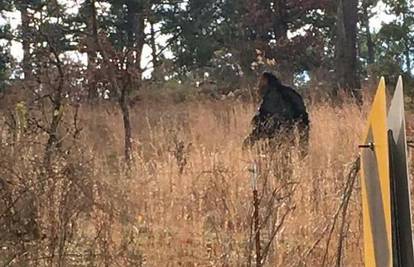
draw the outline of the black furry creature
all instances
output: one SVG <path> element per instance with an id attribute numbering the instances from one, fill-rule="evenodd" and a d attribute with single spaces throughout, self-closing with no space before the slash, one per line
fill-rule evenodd
<path id="1" fill-rule="evenodd" d="M 259 109 L 252 119 L 252 131 L 248 137 L 244 140 L 244 147 L 252 145 L 259 140 L 266 140 L 279 141 L 286 140 L 286 137 L 293 137 L 296 128 L 298 130 L 301 145 L 307 145 L 309 130 L 309 120 L 307 111 L 302 98 L 294 89 L 284 85 L 270 72 L 264 72 L 259 79 L 258 92 L 262 99 Z"/>

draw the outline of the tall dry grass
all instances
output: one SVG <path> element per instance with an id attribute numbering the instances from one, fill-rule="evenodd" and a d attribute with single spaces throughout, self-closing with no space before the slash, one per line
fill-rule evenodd
<path id="1" fill-rule="evenodd" d="M 311 124 L 309 150 L 305 159 L 298 156 L 297 147 L 281 147 L 276 151 L 243 151 L 241 145 L 250 128 L 249 121 L 256 108 L 253 104 L 225 100 L 161 105 L 154 104 L 138 105 L 131 110 L 134 137 L 135 165 L 131 175 L 125 175 L 123 168 L 123 133 L 121 115 L 117 109 L 109 105 L 83 106 L 79 114 L 82 131 L 70 156 L 59 158 L 62 163 L 77 160 L 77 165 L 72 164 L 74 181 L 83 181 L 81 177 L 88 177 L 81 188 L 88 188 L 88 193 L 76 192 L 68 203 L 88 202 L 87 207 L 79 205 L 70 209 L 71 219 L 62 225 L 59 205 L 68 194 L 62 194 L 49 202 L 49 209 L 56 204 L 55 223 L 72 228 L 70 237 L 64 230 L 66 243 L 60 263 L 64 266 L 246 266 L 254 263 L 252 223 L 253 204 L 250 168 L 255 161 L 259 166 L 257 182 L 261 200 L 260 208 L 262 249 L 267 249 L 265 266 L 335 266 L 339 238 L 339 224 L 334 218 L 341 204 L 343 191 L 352 162 L 357 155 L 366 116 L 366 107 L 360 108 L 349 102 L 335 107 L 322 103 L 309 105 Z M 344 225 L 344 238 L 341 266 L 363 266 L 360 194 L 358 182 L 352 195 Z M 46 265 L 55 263 L 47 260 L 58 250 L 50 250 L 50 242 L 43 244 L 50 237 L 44 232 L 42 241 L 36 241 L 36 249 L 24 245 L 27 253 L 18 254 L 10 264 L 27 264 Z M 42 205 L 37 211 L 42 233 L 53 226 L 48 208 Z M 0 254 L 4 262 L 14 255 L 10 250 L 23 248 L 8 241 Z M 9 166 L 25 175 L 30 160 L 21 158 L 15 165 L 9 160 Z M 24 145 L 25 157 L 30 158 L 41 150 L 38 145 Z M 2 149 L 4 157 L 11 148 L 4 143 L 8 134 L 5 126 L 2 130 Z M 65 192 L 66 184 L 61 184 L 55 192 Z"/>
<path id="2" fill-rule="evenodd" d="M 139 229 L 140 249 L 149 266 L 176 265 L 215 265 L 236 266 L 245 265 L 249 252 L 248 243 L 252 205 L 252 193 L 249 169 L 254 161 L 259 161 L 267 166 L 266 172 L 269 190 L 278 185 L 280 179 L 288 179 L 297 183 L 290 205 L 295 209 L 289 214 L 275 240 L 269 264 L 273 266 L 317 266 L 325 255 L 328 231 L 341 200 L 341 195 L 352 160 L 356 157 L 366 114 L 350 102 L 340 107 L 333 107 L 327 104 L 317 104 L 310 107 L 311 128 L 309 153 L 305 159 L 295 158 L 289 167 L 293 169 L 287 172 L 277 164 L 285 164 L 280 157 L 269 157 L 240 149 L 243 139 L 248 134 L 250 119 L 255 109 L 254 105 L 229 101 L 208 103 L 190 103 L 178 105 L 167 105 L 157 109 L 153 106 L 135 107 L 132 113 L 134 122 L 136 170 L 128 184 L 129 195 L 136 211 L 135 226 Z M 111 177 L 110 171 L 122 148 L 122 125 L 117 112 L 92 109 L 84 112 L 84 121 L 88 126 L 83 135 L 84 143 L 91 144 L 92 153 L 95 157 L 95 165 L 100 176 L 123 183 L 119 177 Z M 345 266 L 362 265 L 359 193 L 357 189 L 352 198 L 345 247 Z M 334 239 L 330 244 L 326 266 L 332 266 L 336 245 Z M 266 203 L 262 204 L 262 213 L 266 212 Z M 290 177 L 278 177 L 287 173 Z M 269 172 L 269 166 L 276 167 Z M 333 240 L 337 234 L 336 226 Z M 288 205 L 280 201 L 279 205 Z"/>

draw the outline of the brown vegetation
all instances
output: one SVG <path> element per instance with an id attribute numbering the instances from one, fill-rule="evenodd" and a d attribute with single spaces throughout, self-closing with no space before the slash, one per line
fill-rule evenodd
<path id="1" fill-rule="evenodd" d="M 262 255 L 265 266 L 332 266 L 339 262 L 344 266 L 361 266 L 363 255 L 359 182 L 356 183 L 344 220 L 340 209 L 352 164 L 357 155 L 366 112 L 350 102 L 338 108 L 322 103 L 309 105 L 311 123 L 310 150 L 306 159 L 300 161 L 295 148 L 282 148 L 271 153 L 264 151 L 242 151 L 241 144 L 249 129 L 249 121 L 255 105 L 231 100 L 165 104 L 161 107 L 140 103 L 131 108 L 134 160 L 133 170 L 126 172 L 123 154 L 123 134 L 122 113 L 112 104 L 86 105 L 79 108 L 66 107 L 59 130 L 56 154 L 51 161 L 51 170 L 47 170 L 43 158 L 48 136 L 26 119 L 38 116 L 35 110 L 24 111 L 22 105 L 1 112 L 0 202 L 1 241 L 0 262 L 6 266 L 179 266 L 255 266 L 251 169 L 254 161 L 258 167 L 257 182 Z"/>

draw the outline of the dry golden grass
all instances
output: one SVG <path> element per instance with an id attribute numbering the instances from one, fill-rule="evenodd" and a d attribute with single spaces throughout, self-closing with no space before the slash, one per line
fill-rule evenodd
<path id="1" fill-rule="evenodd" d="M 289 200 L 276 200 L 271 207 L 279 210 L 272 215 L 277 223 L 287 206 L 289 210 L 276 236 L 266 261 L 267 266 L 321 266 L 325 256 L 325 267 L 334 265 L 337 251 L 339 223 L 335 225 L 329 245 L 326 249 L 334 216 L 341 202 L 342 193 L 351 164 L 357 155 L 366 116 L 365 108 L 361 109 L 351 103 L 344 103 L 341 108 L 323 104 L 310 105 L 311 130 L 309 152 L 305 160 L 293 155 L 291 164 L 286 166 L 278 151 L 275 156 L 261 155 L 240 149 L 242 142 L 249 130 L 249 122 L 255 108 L 253 104 L 225 101 L 220 102 L 188 103 L 175 105 L 151 106 L 135 106 L 132 113 L 136 167 L 131 178 L 123 178 L 117 169 L 122 159 L 122 122 L 119 112 L 109 107 L 84 108 L 81 112 L 84 127 L 82 143 L 87 144 L 94 159 L 95 177 L 124 190 L 129 204 L 119 212 L 129 215 L 127 228 L 134 233 L 137 247 L 147 266 L 248 266 L 250 228 L 252 212 L 252 190 L 249 169 L 254 161 L 260 162 L 267 179 L 259 178 L 264 200 L 268 200 L 268 192 L 279 186 L 289 194 Z M 360 194 L 358 184 L 352 196 L 345 226 L 345 237 L 342 262 L 343 266 L 362 266 L 362 240 Z M 118 242 L 125 228 L 119 221 L 114 220 L 113 242 Z M 267 202 L 263 201 L 261 208 L 262 220 L 268 211 Z M 294 182 L 294 187 L 284 187 L 286 181 Z M 268 237 L 263 229 L 263 246 Z"/>
<path id="2" fill-rule="evenodd" d="M 131 109 L 134 143 L 134 165 L 131 174 L 126 173 L 123 155 L 123 130 L 122 117 L 117 107 L 111 104 L 83 105 L 79 111 L 81 134 L 73 141 L 71 131 L 73 110 L 67 107 L 60 130 L 63 143 L 54 157 L 53 170 L 46 174 L 42 162 L 47 135 L 41 131 L 24 131 L 5 125 L 9 118 L 6 111 L 2 112 L 0 123 L 0 194 L 0 220 L 10 223 L 0 227 L 0 233 L 11 232 L 7 237 L 1 236 L 0 264 L 13 266 L 255 266 L 255 251 L 252 229 L 253 206 L 251 169 L 254 163 L 258 166 L 257 185 L 260 200 L 261 248 L 265 253 L 265 266 L 336 266 L 338 256 L 338 245 L 342 242 L 340 266 L 363 266 L 362 224 L 359 178 L 355 185 L 345 218 L 340 209 L 352 164 L 358 154 L 369 105 L 361 107 L 346 101 L 340 106 L 318 103 L 308 104 L 311 126 L 309 150 L 305 158 L 300 157 L 298 147 L 281 146 L 271 151 L 264 149 L 242 150 L 242 141 L 250 130 L 249 121 L 255 111 L 255 104 L 226 99 L 222 101 L 194 101 L 176 104 L 166 102 L 137 104 Z M 28 225 L 19 226 L 25 217 L 34 217 L 38 228 L 37 238 L 26 234 Z M 42 119 L 38 111 L 32 108 L 27 116 Z M 4 209 L 4 204 L 12 203 L 11 208 Z M 343 225 L 343 239 L 338 238 Z"/>

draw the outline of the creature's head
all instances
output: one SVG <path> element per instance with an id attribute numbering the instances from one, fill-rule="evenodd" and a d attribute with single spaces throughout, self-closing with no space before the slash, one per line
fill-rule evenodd
<path id="1" fill-rule="evenodd" d="M 270 72 L 264 72 L 261 76 L 259 80 L 258 87 L 258 92 L 261 97 L 263 97 L 268 91 L 269 90 L 276 90 L 281 83 L 280 82 L 274 74 Z"/>

